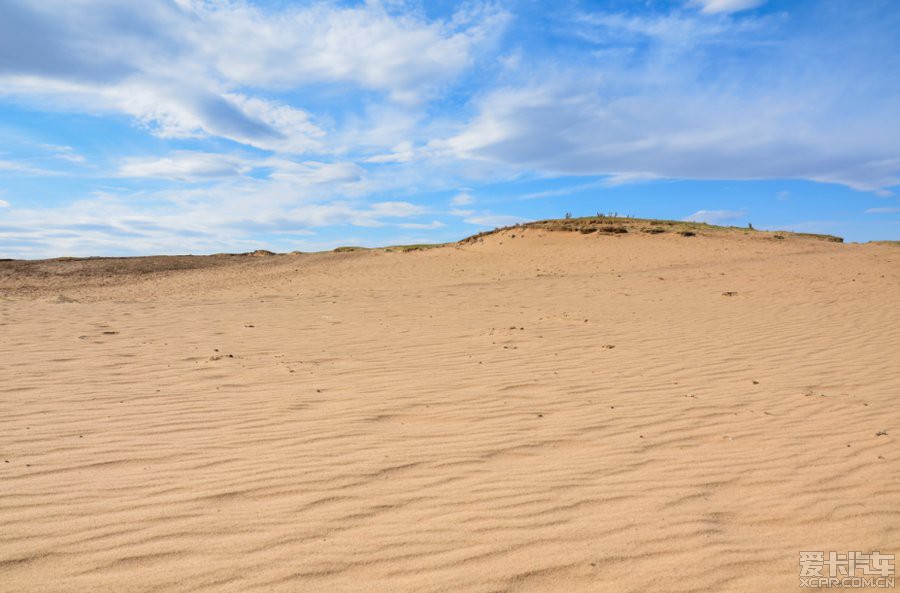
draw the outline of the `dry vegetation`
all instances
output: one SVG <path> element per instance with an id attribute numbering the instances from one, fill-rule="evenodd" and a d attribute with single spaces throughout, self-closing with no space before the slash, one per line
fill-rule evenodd
<path id="1" fill-rule="evenodd" d="M 499 231 L 526 230 L 540 229 L 550 231 L 579 232 L 585 234 L 610 234 L 643 233 L 652 234 L 675 233 L 688 237 L 703 234 L 716 234 L 740 232 L 749 235 L 780 240 L 787 238 L 808 238 L 843 243 L 843 238 L 822 234 L 799 233 L 784 231 L 766 231 L 745 227 L 711 225 L 706 223 L 600 215 L 592 217 L 551 219 L 519 224 L 477 234 L 462 241 L 462 243 L 470 243 Z"/>

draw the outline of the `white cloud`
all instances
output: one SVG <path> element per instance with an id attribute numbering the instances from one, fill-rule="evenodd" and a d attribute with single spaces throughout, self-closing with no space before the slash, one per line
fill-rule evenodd
<path id="1" fill-rule="evenodd" d="M 601 180 L 567 186 L 557 189 L 526 193 L 519 198 L 523 200 L 539 199 L 569 195 L 592 189 L 614 187 L 632 184 L 642 183 L 659 179 L 658 175 L 652 173 L 642 172 L 635 172 L 631 173 L 614 173 Z"/>
<path id="2" fill-rule="evenodd" d="M 397 227 L 408 229 L 415 229 L 426 230 L 443 228 L 447 225 L 440 221 L 435 220 L 428 223 L 397 223 Z"/>
<path id="3" fill-rule="evenodd" d="M 272 246 L 274 241 L 283 241 L 287 250 L 298 248 L 297 237 L 307 236 L 323 227 L 344 226 L 370 228 L 410 223 L 426 212 L 422 206 L 402 201 L 390 201 L 369 204 L 359 201 L 329 199 L 325 202 L 298 202 L 297 188 L 292 185 L 267 183 L 262 186 L 241 182 L 212 188 L 170 190 L 136 195 L 127 193 L 110 193 L 57 208 L 13 209 L 0 225 L 0 257 L 54 257 L 62 255 L 134 255 L 152 253 L 201 253 L 246 251 L 260 247 L 260 236 L 266 236 L 264 244 Z M 324 244 L 305 243 L 302 249 Z"/>
<path id="4" fill-rule="evenodd" d="M 692 0 L 689 4 L 700 7 L 701 12 L 710 14 L 723 13 L 731 13 L 755 8 L 764 4 L 766 0 Z"/>
<path id="5" fill-rule="evenodd" d="M 21 162 L 5 160 L 0 160 L 0 171 L 6 171 L 15 172 L 30 176 L 52 176 L 59 175 L 59 173 L 55 171 L 29 165 L 29 164 Z"/>
<path id="6" fill-rule="evenodd" d="M 321 4 L 265 10 L 243 0 L 224 2 L 147 0 L 136 13 L 111 0 L 48 0 L 39 3 L 11 2 L 3 6 L 4 34 L 15 47 L 0 49 L 10 57 L 0 63 L 0 94 L 28 103 L 95 113 L 119 112 L 131 115 L 162 137 L 218 136 L 268 150 L 299 152 L 319 149 L 324 133 L 304 110 L 259 98 L 257 90 L 285 90 L 319 84 L 348 84 L 384 95 L 407 106 L 422 102 L 472 64 L 477 50 L 502 32 L 507 16 L 490 5 L 480 5 L 447 21 L 421 19 L 408 12 L 388 11 L 376 2 L 350 8 Z"/>
<path id="7" fill-rule="evenodd" d="M 427 148 L 436 154 L 553 175 L 608 175 L 611 182 L 661 178 L 676 179 L 805 179 L 841 184 L 866 192 L 900 184 L 900 123 L 888 101 L 866 95 L 858 100 L 867 107 L 849 111 L 833 74 L 810 72 L 810 66 L 795 61 L 809 47 L 772 46 L 773 60 L 780 60 L 778 75 L 749 76 L 734 67 L 721 71 L 722 78 L 711 84 L 709 71 L 720 66 L 708 57 L 721 50 L 693 52 L 673 42 L 663 41 L 649 49 L 637 43 L 635 47 L 651 54 L 638 63 L 631 57 L 607 60 L 593 72 L 555 67 L 533 73 L 524 80 L 494 88 L 476 98 L 474 117 L 457 133 L 431 142 Z M 729 40 L 724 32 L 716 43 L 733 44 L 753 38 L 740 34 Z"/>
<path id="8" fill-rule="evenodd" d="M 240 178 L 255 170 L 260 171 L 252 183 L 261 188 L 268 184 L 272 187 L 289 187 L 295 190 L 306 190 L 313 186 L 338 186 L 344 191 L 350 191 L 362 180 L 366 173 L 364 169 L 352 162 L 339 162 L 329 163 L 314 161 L 296 161 L 282 157 L 253 157 L 241 155 L 187 151 L 177 151 L 165 157 L 141 158 L 127 158 L 118 169 L 118 177 L 164 179 L 186 182 L 221 181 Z"/>
<path id="9" fill-rule="evenodd" d="M 741 219 L 745 217 L 747 213 L 745 210 L 699 210 L 688 216 L 683 219 L 684 221 L 697 222 L 704 222 L 712 224 L 721 224 L 725 222 L 733 221 Z"/>
<path id="10" fill-rule="evenodd" d="M 360 181 L 365 174 L 365 170 L 354 163 L 349 162 L 326 163 L 314 161 L 297 162 L 279 158 L 272 158 L 264 161 L 260 164 L 275 167 L 270 175 L 271 179 L 289 183 L 297 187 L 303 187 L 313 184 L 352 184 Z"/>
<path id="11" fill-rule="evenodd" d="M 492 228 L 515 225 L 523 222 L 527 222 L 528 219 L 517 216 L 511 215 L 495 214 L 488 213 L 467 218 L 463 221 L 473 225 Z"/>
<path id="12" fill-rule="evenodd" d="M 469 205 L 474 203 L 474 199 L 469 193 L 465 192 L 461 192 L 453 197 L 450 202 L 453 206 L 462 206 Z"/>
<path id="13" fill-rule="evenodd" d="M 658 174 L 650 172 L 636 171 L 631 172 L 619 173 L 613 173 L 603 181 L 603 186 L 611 187 L 641 183 L 656 180 L 660 178 Z"/>
<path id="14" fill-rule="evenodd" d="M 42 147 L 52 152 L 55 158 L 77 164 L 82 164 L 87 160 L 71 146 L 59 145 L 43 144 Z"/>
<path id="15" fill-rule="evenodd" d="M 349 81 L 366 88 L 388 92 L 393 99 L 406 103 L 418 101 L 471 64 L 476 46 L 493 38 L 504 26 L 506 15 L 486 4 L 447 22 L 426 22 L 407 13 L 388 12 L 375 1 L 361 6 L 341 8 L 325 4 L 287 9 L 274 15 L 243 3 L 236 3 L 224 10 L 204 11 L 195 9 L 204 21 L 205 31 L 199 46 L 201 56 L 213 63 L 222 75 L 241 84 L 262 87 L 281 87 L 317 81 Z"/>
<path id="16" fill-rule="evenodd" d="M 243 137 L 239 134 L 222 135 L 250 145 L 281 152 L 305 152 L 322 149 L 321 139 L 325 138 L 325 132 L 311 122 L 311 116 L 305 111 L 276 102 L 238 94 L 224 93 L 223 98 L 231 102 L 250 118 L 259 122 L 276 133 L 260 142 L 252 134 Z"/>
<path id="17" fill-rule="evenodd" d="M 0 208 L 9 208 L 11 205 L 8 201 L 0 199 Z"/>
<path id="18" fill-rule="evenodd" d="M 677 13 L 649 16 L 596 12 L 579 14 L 575 19 L 574 33 L 586 41 L 604 46 L 614 40 L 624 45 L 633 40 L 645 41 L 649 39 L 663 44 L 671 48 L 682 50 L 706 44 L 719 44 L 738 34 L 755 32 L 764 26 L 756 20 L 744 20 L 736 22 L 698 18 L 694 15 Z"/>
<path id="19" fill-rule="evenodd" d="M 404 163 L 412 161 L 416 157 L 416 152 L 411 141 L 405 141 L 393 147 L 391 153 L 376 155 L 366 158 L 364 162 L 373 163 Z"/>
<path id="20" fill-rule="evenodd" d="M 603 180 L 602 180 L 587 183 L 571 185 L 557 189 L 526 193 L 519 198 L 525 200 L 540 199 L 550 197 L 556 197 L 565 195 L 569 195 L 583 191 L 607 186 Z"/>
<path id="21" fill-rule="evenodd" d="M 878 207 L 876 208 L 870 208 L 865 210 L 865 213 L 872 214 L 878 214 L 895 213 L 900 212 L 900 207 Z"/>
<path id="22" fill-rule="evenodd" d="M 415 216 L 423 213 L 424 209 L 420 206 L 408 202 L 396 201 L 382 202 L 371 205 L 371 211 L 375 216 L 382 217 L 404 217 Z"/>
<path id="23" fill-rule="evenodd" d="M 132 158 L 126 159 L 119 169 L 118 174 L 123 177 L 148 178 L 160 178 L 184 181 L 196 181 L 237 176 L 250 170 L 251 166 L 246 160 L 224 154 L 178 151 L 166 157 L 158 158 Z"/>
<path id="24" fill-rule="evenodd" d="M 889 198 L 895 196 L 894 192 L 886 189 L 882 189 L 874 192 L 876 196 L 884 198 Z"/>
<path id="25" fill-rule="evenodd" d="M 406 163 L 414 159 L 414 153 L 410 152 L 405 152 L 403 153 L 395 153 L 376 155 L 366 158 L 365 162 L 374 164 L 395 163 Z"/>
<path id="26" fill-rule="evenodd" d="M 789 199 L 791 195 L 789 191 L 784 190 L 777 192 L 777 199 L 783 201 L 787 200 Z"/>
<path id="27" fill-rule="evenodd" d="M 324 204 L 315 204 L 305 205 L 290 209 L 283 220 L 278 220 L 279 225 L 287 221 L 307 227 L 321 227 L 346 224 L 362 227 L 383 227 L 390 223 L 386 219 L 408 218 L 420 215 L 424 210 L 419 206 L 406 202 L 386 202 L 376 203 L 366 206 L 357 206 L 348 202 L 331 202 Z"/>

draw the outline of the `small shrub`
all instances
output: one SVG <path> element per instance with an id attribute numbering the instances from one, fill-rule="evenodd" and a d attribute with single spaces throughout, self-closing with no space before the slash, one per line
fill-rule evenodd
<path id="1" fill-rule="evenodd" d="M 627 228 L 623 226 L 608 225 L 599 228 L 599 232 L 614 234 L 623 234 L 628 232 Z"/>

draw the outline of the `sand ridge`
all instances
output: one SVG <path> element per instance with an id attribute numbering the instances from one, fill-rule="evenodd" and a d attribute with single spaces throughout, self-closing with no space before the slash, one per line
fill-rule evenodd
<path id="1" fill-rule="evenodd" d="M 779 240 L 736 232 L 688 237 L 673 234 L 584 234 L 535 228 L 507 230 L 467 243 L 408 253 L 381 250 L 182 262 L 174 269 L 68 271 L 67 264 L 0 264 L 0 534 L 0 591 L 708 591 L 790 590 L 797 587 L 799 550 L 900 550 L 900 458 L 897 454 L 900 332 L 900 251 L 894 245 L 844 245 L 812 239 Z"/>

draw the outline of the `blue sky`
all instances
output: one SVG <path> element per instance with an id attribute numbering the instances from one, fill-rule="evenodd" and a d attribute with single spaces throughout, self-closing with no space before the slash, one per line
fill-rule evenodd
<path id="1" fill-rule="evenodd" d="M 603 212 L 837 234 L 853 241 L 900 238 L 900 6 L 895 0 L 700 0 L 590 1 L 580 0 L 302 2 L 283 0 L 40 0 L 0 0 L 0 257 L 222 252 L 266 248 L 278 251 L 452 240 L 515 221 Z"/>

